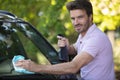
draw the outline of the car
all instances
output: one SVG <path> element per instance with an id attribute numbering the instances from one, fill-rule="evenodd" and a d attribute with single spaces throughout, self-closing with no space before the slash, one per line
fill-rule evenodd
<path id="1" fill-rule="evenodd" d="M 33 79 L 38 80 L 64 80 L 77 80 L 75 74 L 59 75 L 48 74 L 42 73 L 27 74 L 18 72 L 15 71 L 12 61 L 13 57 L 17 55 L 21 55 L 25 57 L 25 59 L 31 59 L 36 62 L 37 61 L 30 56 L 32 56 L 36 57 L 37 53 L 32 54 L 34 55 L 28 54 L 27 55 L 27 51 L 25 47 L 26 44 L 24 40 L 31 43 L 38 51 L 39 49 L 38 55 L 43 55 L 44 58 L 45 56 L 46 61 L 47 61 L 51 64 L 56 64 L 64 62 L 64 60 L 61 60 L 59 56 L 60 53 L 50 44 L 36 28 L 28 22 L 23 20 L 12 13 L 9 12 L 4 10 L 0 10 L 0 80 L 24 80 L 28 79 L 33 80 Z M 62 50 L 66 49 L 64 48 L 65 49 L 60 49 Z M 29 44 L 28 46 L 30 46 Z"/>

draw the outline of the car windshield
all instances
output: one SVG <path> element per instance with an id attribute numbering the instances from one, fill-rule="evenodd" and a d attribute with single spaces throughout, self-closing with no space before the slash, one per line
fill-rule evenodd
<path id="1" fill-rule="evenodd" d="M 17 52 L 17 53 L 19 54 L 19 53 L 22 54 L 22 53 L 24 54 L 26 52 L 22 49 L 22 50 L 20 50 L 23 47 L 21 42 L 22 40 L 20 41 L 20 39 L 19 38 L 21 38 L 20 36 L 18 36 L 20 32 L 21 34 L 23 34 L 26 38 L 30 39 L 34 45 L 37 46 L 37 48 L 39 48 L 39 49 L 42 52 L 42 54 L 44 54 L 45 56 L 51 63 L 56 63 L 56 61 L 58 61 L 58 57 L 57 56 L 59 56 L 57 55 L 57 51 L 49 44 L 49 42 L 43 37 L 42 34 L 35 29 L 34 26 L 32 26 L 31 24 L 20 19 L 13 19 L 13 20 L 8 20 L 8 19 L 7 20 L 2 20 L 2 21 L 0 21 L 0 23 L 1 25 L 0 25 L 0 44 L 3 45 L 1 48 L 2 50 L 1 50 L 1 56 L 3 53 L 2 51 L 6 51 L 2 49 L 2 47 L 4 47 L 4 49 L 8 49 L 8 48 L 14 48 L 14 50 L 17 50 L 15 48 L 17 48 L 16 46 L 19 46 L 18 48 L 19 48 L 18 51 L 14 52 L 13 51 L 7 51 L 7 53 L 6 54 L 9 54 L 10 52 L 12 52 L 10 55 L 13 54 L 14 55 L 14 53 L 16 53 Z M 21 52 L 21 51 L 23 51 Z M 18 52 L 20 52 L 18 53 Z M 21 47 L 20 46 L 21 46 Z"/>

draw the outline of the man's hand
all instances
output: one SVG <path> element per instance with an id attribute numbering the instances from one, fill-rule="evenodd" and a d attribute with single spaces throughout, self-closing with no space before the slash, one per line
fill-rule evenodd
<path id="1" fill-rule="evenodd" d="M 69 46 L 69 42 L 68 39 L 62 36 L 59 35 L 57 36 L 58 40 L 58 47 L 63 47 L 67 46 L 68 47 Z"/>
<path id="2" fill-rule="evenodd" d="M 30 60 L 20 60 L 18 61 L 14 64 L 18 67 L 24 68 L 25 69 L 29 71 L 37 72 L 36 68 L 38 64 L 37 64 L 34 62 Z"/>

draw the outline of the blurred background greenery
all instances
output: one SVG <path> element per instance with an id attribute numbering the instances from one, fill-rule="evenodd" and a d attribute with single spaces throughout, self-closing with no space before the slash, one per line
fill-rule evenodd
<path id="1" fill-rule="evenodd" d="M 17 16 L 29 22 L 36 27 L 36 28 L 56 49 L 57 38 L 56 37 L 57 34 L 62 34 L 69 38 L 71 43 L 74 43 L 77 37 L 77 34 L 72 26 L 69 15 L 68 11 L 66 9 L 65 4 L 70 1 L 73 1 L 71 0 L 0 0 L 0 10 L 5 10 L 15 14 Z M 89 0 L 92 2 L 93 6 L 94 13 L 93 18 L 94 16 L 94 21 L 102 31 L 103 31 L 107 34 L 111 41 L 113 47 L 114 53 L 114 55 L 115 69 L 118 74 L 120 71 L 120 0 Z M 37 49 L 34 49 L 33 46 L 34 45 L 28 46 L 25 45 L 29 52 L 29 53 L 34 55 L 33 52 L 35 53 L 36 52 L 37 54 Z M 26 42 L 27 45 L 30 42 Z M 117 75 L 118 78 L 120 75 Z M 119 80 L 120 78 L 118 79 Z"/>

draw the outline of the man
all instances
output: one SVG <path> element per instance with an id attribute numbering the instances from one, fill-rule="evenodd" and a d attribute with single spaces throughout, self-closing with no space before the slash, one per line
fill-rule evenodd
<path id="1" fill-rule="evenodd" d="M 111 44 L 108 38 L 103 32 L 99 30 L 93 22 L 93 15 L 92 6 L 90 2 L 85 0 L 81 1 L 79 1 L 75 0 L 77 1 L 72 1 L 67 4 L 67 8 L 70 14 L 71 20 L 73 25 L 75 29 L 79 34 L 78 38 L 75 44 L 73 45 L 69 45 L 69 41 L 65 38 L 59 36 L 58 39 L 58 46 L 61 47 L 67 46 L 68 50 L 69 50 L 69 54 L 77 54 L 73 59 L 72 61 L 58 64 L 52 65 L 41 65 L 37 64 L 32 61 L 28 60 L 22 60 L 17 62 L 16 65 L 24 68 L 30 71 L 37 72 L 39 72 L 51 74 L 68 74 L 72 73 L 74 74 L 80 71 L 80 73 L 81 79 L 79 78 L 78 80 L 115 80 L 114 66 L 113 59 L 113 54 Z"/>

